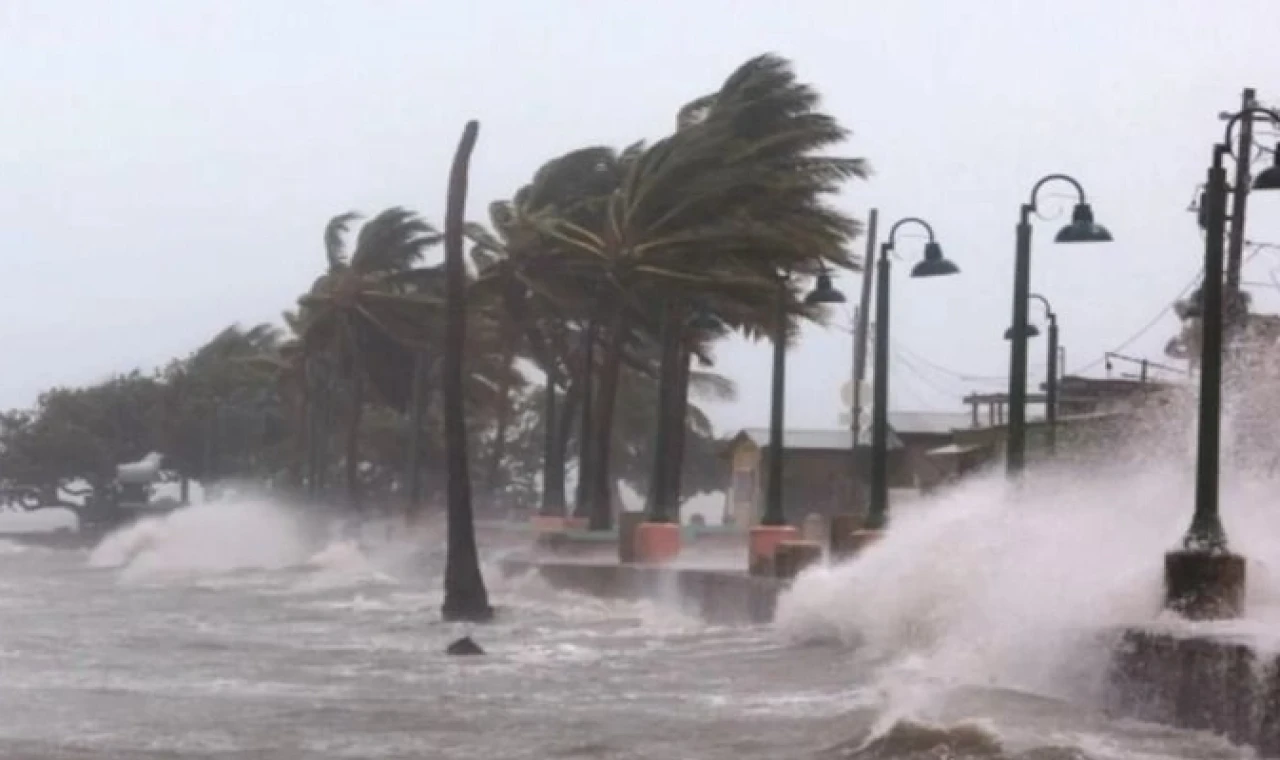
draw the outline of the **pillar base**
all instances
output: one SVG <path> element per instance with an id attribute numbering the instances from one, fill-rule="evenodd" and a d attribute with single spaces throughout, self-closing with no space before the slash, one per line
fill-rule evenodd
<path id="1" fill-rule="evenodd" d="M 822 543 L 829 532 L 826 518 L 820 514 L 812 513 L 804 518 L 800 530 L 801 535 L 803 540 Z"/>
<path id="2" fill-rule="evenodd" d="M 882 539 L 884 535 L 885 531 L 880 529 L 859 529 L 851 534 L 849 538 L 849 544 L 851 548 L 851 556 L 857 555 Z"/>
<path id="3" fill-rule="evenodd" d="M 677 558 L 680 552 L 681 536 L 680 526 L 674 523 L 657 523 L 645 522 L 635 527 L 633 539 L 635 561 L 639 563 L 658 564 L 669 562 Z"/>
<path id="4" fill-rule="evenodd" d="M 532 518 L 532 524 L 535 531 L 539 533 L 560 533 L 568 531 L 579 531 L 587 529 L 587 520 L 583 518 L 537 515 Z"/>
<path id="5" fill-rule="evenodd" d="M 1189 550 L 1169 551 L 1165 556 L 1165 607 L 1192 620 L 1214 620 L 1238 618 L 1244 613 L 1245 561 L 1242 556 L 1225 552 L 1212 552 Z"/>
<path id="6" fill-rule="evenodd" d="M 862 516 L 846 513 L 832 516 L 829 525 L 829 548 L 834 562 L 852 556 L 855 550 L 852 544 L 852 538 L 854 533 L 859 530 L 863 522 Z"/>
<path id="7" fill-rule="evenodd" d="M 793 579 L 808 567 L 821 561 L 823 548 L 820 542 L 807 540 L 798 540 L 794 541 L 782 541 L 776 546 L 774 554 L 775 576 L 787 580 Z"/>
<path id="8" fill-rule="evenodd" d="M 618 515 L 618 558 L 621 563 L 630 563 L 636 561 L 636 529 L 645 522 L 646 516 L 643 512 L 624 511 Z"/>
<path id="9" fill-rule="evenodd" d="M 748 570 L 751 575 L 762 576 L 775 576 L 774 556 L 778 544 L 784 541 L 795 541 L 798 537 L 798 530 L 791 525 L 773 526 L 760 525 L 751 528 L 749 535 L 748 556 Z"/>

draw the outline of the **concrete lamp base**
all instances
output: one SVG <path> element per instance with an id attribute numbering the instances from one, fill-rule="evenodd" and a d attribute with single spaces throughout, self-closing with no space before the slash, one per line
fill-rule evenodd
<path id="1" fill-rule="evenodd" d="M 833 560 L 839 560 L 847 558 L 853 554 L 852 537 L 861 527 L 863 520 L 859 515 L 851 514 L 837 514 L 831 518 L 829 526 L 829 547 Z"/>
<path id="2" fill-rule="evenodd" d="M 532 523 L 535 531 L 539 533 L 558 533 L 570 531 L 580 531 L 587 529 L 587 520 L 583 518 L 578 518 L 559 516 L 547 516 L 539 515 L 532 518 Z"/>
<path id="3" fill-rule="evenodd" d="M 805 540 L 783 541 L 778 544 L 775 550 L 774 557 L 775 573 L 778 578 L 786 580 L 792 580 L 809 566 L 819 563 L 822 558 L 823 548 L 820 542 Z"/>
<path id="4" fill-rule="evenodd" d="M 621 563 L 630 563 L 636 561 L 636 532 L 639 526 L 644 524 L 646 516 L 643 512 L 637 512 L 623 511 L 618 516 L 618 558 Z"/>
<path id="5" fill-rule="evenodd" d="M 681 545 L 681 533 L 680 526 L 674 523 L 656 523 L 646 522 L 636 526 L 633 539 L 635 562 L 647 564 L 660 564 L 672 561 L 679 556 Z"/>
<path id="6" fill-rule="evenodd" d="M 1214 620 L 1238 618 L 1244 613 L 1245 561 L 1242 556 L 1230 553 L 1187 550 L 1178 550 L 1165 554 L 1165 606 L 1191 620 Z"/>
<path id="7" fill-rule="evenodd" d="M 884 530 L 868 529 L 861 529 L 856 531 L 851 535 L 849 540 L 851 549 L 851 554 L 855 556 L 882 539 L 884 534 Z"/>
<path id="8" fill-rule="evenodd" d="M 796 541 L 800 534 L 795 527 L 789 525 L 773 526 L 758 525 L 750 529 L 748 551 L 748 570 L 751 575 L 760 576 L 775 576 L 775 553 L 779 544 L 785 541 Z"/>

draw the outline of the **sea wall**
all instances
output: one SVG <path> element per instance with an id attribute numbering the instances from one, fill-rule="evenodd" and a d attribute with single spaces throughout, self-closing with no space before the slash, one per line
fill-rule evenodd
<path id="1" fill-rule="evenodd" d="M 773 578 L 750 577 L 744 573 L 714 570 L 623 564 L 603 562 L 597 563 L 528 559 L 505 559 L 500 562 L 501 571 L 507 576 L 536 572 L 553 587 L 608 599 L 647 600 L 666 605 L 714 624 L 762 624 L 772 621 L 780 591 L 784 588 L 784 582 Z"/>
<path id="2" fill-rule="evenodd" d="M 1207 731 L 1222 735 L 1236 743 L 1255 747 L 1263 757 L 1280 757 L 1280 670 L 1276 652 L 1261 654 L 1251 641 L 1223 634 L 1187 633 L 1152 628 L 1125 630 L 1117 647 L 1107 683 L 1107 709 L 1110 714 L 1188 729 Z"/>

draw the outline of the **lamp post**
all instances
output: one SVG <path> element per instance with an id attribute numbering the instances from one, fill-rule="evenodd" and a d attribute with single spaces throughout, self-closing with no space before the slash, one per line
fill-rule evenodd
<path id="1" fill-rule="evenodd" d="M 795 536 L 796 530 L 787 523 L 783 504 L 785 392 L 786 339 L 789 297 L 787 286 L 790 274 L 779 277 L 777 295 L 775 304 L 769 442 L 769 457 L 764 509 L 760 524 L 752 528 L 750 533 L 748 563 L 749 571 L 755 575 L 773 575 L 773 555 L 776 545 Z M 846 297 L 833 286 L 830 274 L 824 270 L 818 275 L 815 287 L 804 299 L 808 305 L 843 303 Z"/>
<path id="2" fill-rule="evenodd" d="M 889 504 L 888 473 L 889 340 L 890 332 L 890 254 L 894 249 L 895 235 L 904 225 L 913 224 L 924 228 L 928 236 L 923 259 L 913 266 L 911 276 L 916 278 L 953 275 L 959 273 L 959 268 L 945 257 L 930 225 L 917 217 L 908 217 L 895 222 L 881 247 L 877 274 L 873 392 L 871 483 L 867 519 L 863 529 L 857 533 L 854 542 L 855 550 L 877 537 L 887 525 Z"/>
<path id="3" fill-rule="evenodd" d="M 1078 197 L 1072 216 L 1072 221 L 1057 233 L 1055 242 L 1066 243 L 1109 242 L 1113 238 L 1108 230 L 1095 222 L 1091 206 L 1087 203 L 1084 189 L 1076 179 L 1064 174 L 1050 174 L 1040 179 L 1033 187 L 1029 202 L 1022 205 L 1016 232 L 1016 246 L 1013 297 L 1013 310 L 1008 401 L 1009 405 L 1009 416 L 1006 464 L 1008 473 L 1015 477 L 1023 471 L 1025 459 L 1028 305 L 1030 290 L 1031 225 L 1029 216 L 1036 211 L 1039 191 L 1051 181 L 1063 181 L 1073 186 Z"/>
<path id="4" fill-rule="evenodd" d="M 1056 453 L 1056 433 L 1058 398 L 1059 336 L 1057 317 L 1048 300 L 1040 294 L 1030 294 L 1029 299 L 1040 301 L 1045 309 L 1049 335 L 1046 369 L 1047 376 L 1045 388 L 1046 392 L 1045 405 L 1046 405 L 1047 449 L 1050 455 Z M 1039 329 L 1033 324 L 1028 324 L 1025 333 L 1027 338 L 1039 337 Z M 1011 326 L 1006 331 L 1004 336 L 1006 340 L 1012 340 L 1015 332 Z"/>
<path id="5" fill-rule="evenodd" d="M 1228 189 L 1223 157 L 1232 153 L 1232 132 L 1238 121 L 1262 113 L 1280 125 L 1280 112 L 1256 107 L 1243 109 L 1228 120 L 1223 143 L 1214 145 L 1205 196 L 1205 233 L 1204 282 L 1199 300 L 1190 304 L 1188 316 L 1201 316 L 1200 392 L 1199 397 L 1195 500 L 1193 517 L 1181 549 L 1169 552 L 1165 558 L 1165 606 L 1193 619 L 1214 619 L 1238 617 L 1243 611 L 1245 576 L 1244 558 L 1229 551 L 1219 512 L 1222 356 L 1224 327 L 1224 252 Z M 1280 190 L 1280 150 L 1275 164 L 1258 175 L 1253 184 L 1255 190 Z M 1244 315 L 1232 308 L 1229 313 L 1233 320 Z M 1233 225 L 1243 225 L 1244 219 L 1233 219 Z M 1237 160 L 1247 161 L 1249 156 L 1236 156 Z"/>

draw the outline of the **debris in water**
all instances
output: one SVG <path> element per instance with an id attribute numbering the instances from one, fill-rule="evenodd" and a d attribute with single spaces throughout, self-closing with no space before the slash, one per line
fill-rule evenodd
<path id="1" fill-rule="evenodd" d="M 464 636 L 450 644 L 446 651 L 448 655 L 457 655 L 461 656 L 470 655 L 481 655 L 486 654 L 484 650 L 468 636 Z"/>

